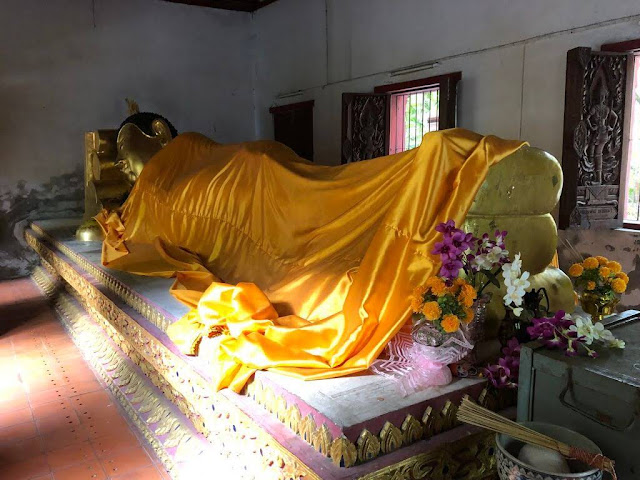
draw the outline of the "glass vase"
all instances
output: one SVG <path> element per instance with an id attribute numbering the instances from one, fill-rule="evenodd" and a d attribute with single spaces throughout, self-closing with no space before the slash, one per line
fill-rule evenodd
<path id="1" fill-rule="evenodd" d="M 414 315 L 412 323 L 412 337 L 415 343 L 430 347 L 437 347 L 443 344 L 446 338 L 446 334 L 442 332 L 432 323 L 421 317 Z"/>
<path id="2" fill-rule="evenodd" d="M 581 306 L 585 313 L 590 314 L 594 323 L 601 321 L 605 316 L 613 314 L 619 301 L 618 296 L 612 299 L 604 297 L 596 293 L 586 291 L 581 294 L 580 299 Z"/>
<path id="3" fill-rule="evenodd" d="M 467 327 L 467 337 L 471 343 L 475 345 L 483 340 L 485 336 L 485 326 L 487 313 L 487 309 L 492 297 L 492 293 L 484 293 L 476 298 L 472 307 L 474 314 L 473 320 Z"/>

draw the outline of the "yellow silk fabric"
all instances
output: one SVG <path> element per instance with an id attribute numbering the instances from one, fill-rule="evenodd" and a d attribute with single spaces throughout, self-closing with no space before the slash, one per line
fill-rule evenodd
<path id="1" fill-rule="evenodd" d="M 270 369 L 307 379 L 334 377 L 365 370 L 410 316 L 410 292 L 438 269 L 440 259 L 430 254 L 439 235 L 433 227 L 451 218 L 461 225 L 490 166 L 519 148 L 523 142 L 503 140 L 459 129 L 428 133 L 419 148 L 398 154 L 336 167 L 315 165 L 296 156 L 289 148 L 275 142 L 255 142 L 222 146 L 198 134 L 181 134 L 147 163 L 120 212 L 102 212 L 97 218 L 105 231 L 102 260 L 105 266 L 145 275 L 177 277 L 171 293 L 193 309 L 169 328 L 168 335 L 184 353 L 206 355 L 211 361 L 215 386 L 239 391 L 256 369 Z"/>

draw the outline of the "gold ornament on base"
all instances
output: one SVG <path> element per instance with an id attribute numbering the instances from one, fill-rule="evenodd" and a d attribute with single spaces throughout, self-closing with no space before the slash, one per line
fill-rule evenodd
<path id="1" fill-rule="evenodd" d="M 604 317 L 615 313 L 617 304 L 619 303 L 620 299 L 616 297 L 612 299 L 590 292 L 583 292 L 580 296 L 580 303 L 584 312 L 589 314 L 592 316 L 593 322 L 601 322 Z"/>

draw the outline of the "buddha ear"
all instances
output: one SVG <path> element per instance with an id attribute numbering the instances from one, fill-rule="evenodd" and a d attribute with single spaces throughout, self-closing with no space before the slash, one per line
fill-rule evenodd
<path id="1" fill-rule="evenodd" d="M 152 123 L 152 131 L 154 132 L 155 136 L 160 142 L 163 148 L 171 141 L 172 137 L 171 131 L 169 127 L 166 122 L 161 119 L 155 119 Z"/>

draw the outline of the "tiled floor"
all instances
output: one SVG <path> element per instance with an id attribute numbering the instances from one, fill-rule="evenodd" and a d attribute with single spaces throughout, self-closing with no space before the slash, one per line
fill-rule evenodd
<path id="1" fill-rule="evenodd" d="M 36 479 L 40 480 L 169 479 L 168 475 L 143 440 L 139 440 L 107 390 L 101 385 L 59 322 L 35 284 L 29 279 L 0 283 L 0 480 Z"/>

